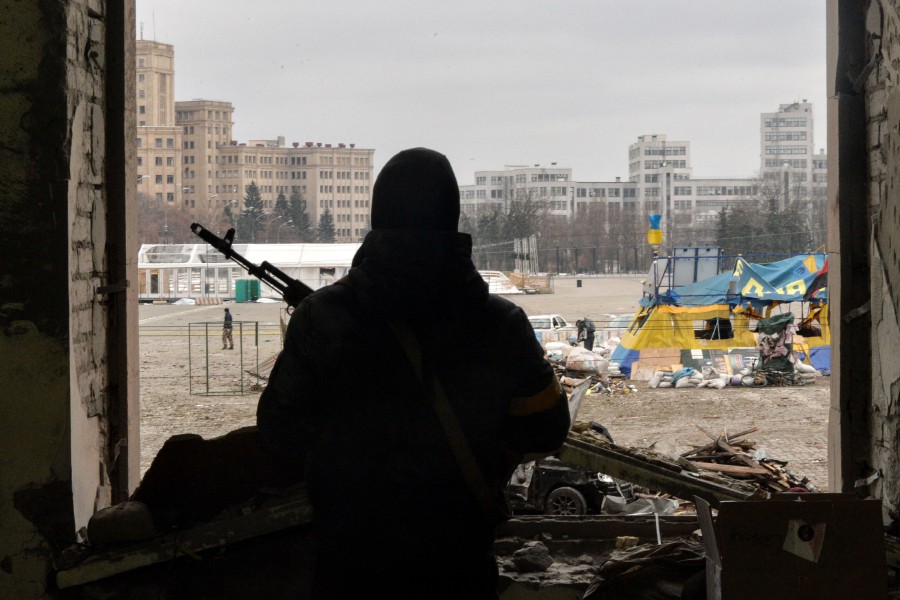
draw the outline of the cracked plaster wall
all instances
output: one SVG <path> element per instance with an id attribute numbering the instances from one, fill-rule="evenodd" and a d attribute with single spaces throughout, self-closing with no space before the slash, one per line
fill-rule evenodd
<path id="1" fill-rule="evenodd" d="M 866 24 L 870 71 L 866 83 L 866 103 L 868 138 L 869 200 L 872 213 L 871 264 L 872 356 L 872 404 L 870 412 L 871 458 L 872 469 L 880 475 L 870 491 L 883 499 L 886 511 L 891 518 L 900 518 L 900 363 L 900 323 L 897 318 L 900 313 L 900 220 L 900 88 L 897 84 L 900 77 L 900 3 L 896 0 L 872 0 L 867 15 Z"/>
<path id="2" fill-rule="evenodd" d="M 0 16 L 0 165 L 0 296 L 0 385 L 4 398 L 0 418 L 0 590 L 0 598 L 40 598 L 46 591 L 56 551 L 72 541 L 95 509 L 109 504 L 109 488 L 105 473 L 106 308 L 94 291 L 106 279 L 104 164 L 105 160 L 104 85 L 104 1 L 96 0 L 10 2 Z"/>

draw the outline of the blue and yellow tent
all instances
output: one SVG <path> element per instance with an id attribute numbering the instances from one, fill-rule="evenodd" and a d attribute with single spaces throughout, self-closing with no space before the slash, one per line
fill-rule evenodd
<path id="1" fill-rule="evenodd" d="M 640 356 L 641 350 L 653 349 L 706 350 L 731 350 L 737 348 L 756 348 L 755 324 L 758 319 L 769 317 L 775 307 L 783 304 L 802 303 L 806 313 L 798 325 L 801 335 L 795 339 L 795 347 L 806 361 L 825 373 L 830 372 L 830 333 L 828 323 L 827 288 L 820 289 L 812 299 L 807 298 L 807 290 L 815 283 L 819 286 L 826 257 L 825 253 L 809 253 L 770 263 L 751 263 L 739 257 L 732 271 L 690 284 L 645 294 L 641 301 L 641 307 L 611 357 L 624 375 L 630 375 L 632 365 Z"/>

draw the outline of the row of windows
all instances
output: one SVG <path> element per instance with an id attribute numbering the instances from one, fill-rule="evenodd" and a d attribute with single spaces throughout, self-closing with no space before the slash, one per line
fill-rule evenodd
<path id="1" fill-rule="evenodd" d="M 319 187 L 319 193 L 326 193 L 335 194 L 333 193 L 346 194 L 354 193 L 361 194 L 369 194 L 370 186 L 343 186 L 321 185 Z"/>
<path id="2" fill-rule="evenodd" d="M 188 120 L 203 119 L 202 111 L 197 111 L 191 110 L 189 111 L 176 111 L 176 120 Z M 210 110 L 206 110 L 206 119 L 213 120 L 219 120 L 230 119 L 230 111 Z"/>
<path id="3" fill-rule="evenodd" d="M 308 191 L 306 186 L 275 186 L 276 193 L 297 193 L 304 194 Z M 238 193 L 238 185 L 216 185 L 214 189 L 215 193 Z"/>
<path id="4" fill-rule="evenodd" d="M 165 147 L 170 149 L 174 149 L 174 138 L 165 138 Z M 154 138 L 154 148 L 163 148 L 163 138 Z M 136 144 L 138 148 L 143 147 L 143 139 L 140 135 L 136 139 Z"/>
<path id="5" fill-rule="evenodd" d="M 228 136 L 228 127 L 224 126 L 214 125 L 216 126 L 208 125 L 207 128 L 207 134 L 213 135 L 212 134 Z M 192 126 L 184 126 L 183 128 L 184 134 L 189 135 L 195 134 L 195 126 L 191 125 Z"/>
<path id="6" fill-rule="evenodd" d="M 696 200 L 696 206 L 698 209 L 703 208 L 729 208 L 739 206 L 742 202 L 731 200 Z"/>
<path id="7" fill-rule="evenodd" d="M 807 127 L 807 118 L 770 118 L 764 120 L 764 127 Z"/>
<path id="8" fill-rule="evenodd" d="M 369 180 L 369 171 L 357 171 L 353 172 L 349 171 L 319 171 L 319 177 L 322 179 L 332 179 L 347 180 L 351 179 L 360 180 Z M 305 179 L 305 171 L 304 174 Z"/>
<path id="9" fill-rule="evenodd" d="M 537 173 L 531 175 L 531 182 L 541 182 L 564 181 L 568 181 L 568 175 L 560 173 L 561 174 L 549 173 Z"/>
<path id="10" fill-rule="evenodd" d="M 153 183 L 158 184 L 164 183 L 163 179 L 165 176 L 165 183 L 170 184 L 174 184 L 174 175 L 171 174 L 167 175 L 158 174 L 153 177 Z M 142 182 L 146 179 L 150 179 L 150 175 L 138 175 L 139 181 Z"/>
<path id="11" fill-rule="evenodd" d="M 681 156 L 686 155 L 686 146 L 662 146 L 660 147 L 645 147 L 644 152 L 644 156 Z"/>
<path id="12" fill-rule="evenodd" d="M 786 166 L 799 169 L 805 169 L 807 166 L 807 159 L 765 159 L 764 165 L 768 168 L 776 168 Z M 815 163 L 820 161 L 813 161 L 815 169 Z"/>
<path id="13" fill-rule="evenodd" d="M 725 195 L 732 196 L 736 195 L 741 196 L 755 196 L 758 192 L 758 186 L 697 186 L 697 196 Z"/>
<path id="14" fill-rule="evenodd" d="M 165 159 L 165 166 L 174 167 L 174 156 L 166 156 Z M 157 155 L 154 159 L 154 166 L 163 166 L 163 157 Z M 137 156 L 137 167 L 143 166 L 143 156 Z"/>
<path id="15" fill-rule="evenodd" d="M 667 161 L 653 160 L 648 161 L 644 161 L 644 169 L 657 169 L 665 167 L 680 168 L 687 168 L 686 160 L 671 160 Z"/>
<path id="16" fill-rule="evenodd" d="M 351 208 L 350 201 L 346 200 L 320 199 L 318 205 L 320 209 L 329 208 L 329 209 L 340 208 Z M 356 208 L 369 208 L 369 200 L 355 200 L 353 206 Z M 367 216 L 367 214 L 363 216 Z"/>
<path id="17" fill-rule="evenodd" d="M 358 213 L 354 214 L 336 213 L 335 216 L 335 221 L 340 223 L 347 222 L 361 222 L 367 224 L 370 215 Z"/>
<path id="18" fill-rule="evenodd" d="M 804 141 L 807 139 L 807 135 L 806 131 L 785 131 L 787 132 L 778 131 L 776 132 L 765 132 L 765 141 Z"/>
<path id="19" fill-rule="evenodd" d="M 774 155 L 787 154 L 807 154 L 807 146 L 765 146 L 765 154 L 769 155 L 776 154 Z"/>

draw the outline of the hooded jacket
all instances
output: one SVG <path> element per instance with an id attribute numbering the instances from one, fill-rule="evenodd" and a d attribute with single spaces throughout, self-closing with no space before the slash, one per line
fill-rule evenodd
<path id="1" fill-rule="evenodd" d="M 515 463 L 523 454 L 550 454 L 560 446 L 568 432 L 569 416 L 566 397 L 523 311 L 508 300 L 492 295 L 471 260 L 471 237 L 454 231 L 375 230 L 368 233 L 343 281 L 314 292 L 297 307 L 289 323 L 284 346 L 258 404 L 257 423 L 264 441 L 276 451 L 308 454 L 307 480 L 319 537 L 319 553 L 345 559 L 358 551 L 377 564 L 382 574 L 399 564 L 448 564 L 459 560 L 464 548 L 481 569 L 496 572 L 496 564 L 489 564 L 496 521 L 487 515 L 466 482 L 433 405 L 433 375 L 440 382 L 485 480 L 500 494 Z M 419 344 L 425 376 L 419 379 L 388 323 L 401 320 L 412 330 Z M 380 563 L 377 557 L 391 556 L 390 563 Z"/>

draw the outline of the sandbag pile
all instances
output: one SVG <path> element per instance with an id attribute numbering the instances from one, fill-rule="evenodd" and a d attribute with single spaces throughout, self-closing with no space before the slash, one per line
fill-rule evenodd
<path id="1" fill-rule="evenodd" d="M 710 366 L 705 366 L 699 371 L 691 367 L 685 367 L 673 372 L 663 371 L 657 371 L 647 384 L 652 388 L 687 388 L 706 387 L 720 389 L 726 386 L 728 382 L 727 378 L 719 374 L 717 370 Z"/>

